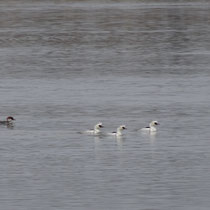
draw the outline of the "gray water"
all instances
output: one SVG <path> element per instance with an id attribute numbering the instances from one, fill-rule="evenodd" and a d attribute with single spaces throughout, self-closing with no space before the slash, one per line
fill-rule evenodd
<path id="1" fill-rule="evenodd" d="M 210 4 L 206 1 L 126 1 L 122 2 L 42 1 L 0 1 L 0 118 L 3 119 L 10 114 L 17 119 L 14 128 L 0 127 L 0 210 L 70 209 L 101 210 L 115 209 L 131 210 L 210 210 L 210 140 L 209 136 L 210 120 Z M 104 125 L 104 133 L 115 130 L 118 125 L 125 124 L 128 129 L 123 137 L 118 139 L 106 136 L 88 136 L 80 132 L 92 127 L 100 120 Z M 143 134 L 136 130 L 148 125 L 151 120 L 158 120 L 160 125 L 155 135 Z"/>

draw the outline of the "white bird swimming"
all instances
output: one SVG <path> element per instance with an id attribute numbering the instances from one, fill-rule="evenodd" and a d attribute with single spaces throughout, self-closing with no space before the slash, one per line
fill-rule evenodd
<path id="1" fill-rule="evenodd" d="M 94 129 L 86 130 L 85 133 L 89 134 L 96 135 L 101 133 L 101 130 L 100 129 L 104 127 L 100 121 L 99 123 L 97 123 L 94 127 Z"/>
<path id="2" fill-rule="evenodd" d="M 150 122 L 149 126 L 144 128 L 140 129 L 142 131 L 155 132 L 157 131 L 156 125 L 159 125 L 158 121 L 153 121 L 151 122 Z"/>
<path id="3" fill-rule="evenodd" d="M 118 137 L 123 135 L 122 131 L 125 129 L 127 129 L 125 125 L 122 125 L 118 127 L 116 132 L 108 133 L 108 135 L 118 136 L 116 137 Z"/>

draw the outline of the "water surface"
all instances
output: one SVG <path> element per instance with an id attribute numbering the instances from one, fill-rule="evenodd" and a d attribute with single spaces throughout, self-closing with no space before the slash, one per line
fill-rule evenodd
<path id="1" fill-rule="evenodd" d="M 16 118 L 16 123 L 13 129 L 1 126 L 0 157 L 0 194 L 1 208 L 5 210 L 42 209 L 119 209 L 166 210 L 171 209 L 208 210 L 210 205 L 209 197 L 210 191 L 209 165 L 210 159 L 209 129 L 210 78 L 210 3 L 202 1 L 177 1 L 119 2 L 84 2 L 80 1 L 44 2 L 23 1 L 14 2 L 1 1 L 0 6 L 0 72 L 1 120 L 10 114 Z M 84 135 L 80 132 L 92 127 L 99 121 L 103 122 L 105 133 L 115 130 L 117 126 L 125 123 L 128 129 L 123 138 L 117 139 L 107 136 L 97 137 Z M 155 135 L 145 135 L 135 130 L 148 125 L 151 120 L 157 120 L 161 123 Z"/>

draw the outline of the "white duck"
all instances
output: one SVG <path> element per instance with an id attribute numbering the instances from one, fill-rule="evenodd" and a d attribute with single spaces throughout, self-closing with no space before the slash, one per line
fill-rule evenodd
<path id="1" fill-rule="evenodd" d="M 101 130 L 100 129 L 104 127 L 101 122 L 99 123 L 97 123 L 94 127 L 94 129 L 86 130 L 85 133 L 89 134 L 96 135 L 101 133 Z"/>
<path id="2" fill-rule="evenodd" d="M 126 129 L 127 129 L 125 125 L 122 125 L 118 127 L 116 132 L 108 133 L 108 135 L 110 135 L 117 136 L 118 137 L 123 135 L 122 131 Z"/>
<path id="3" fill-rule="evenodd" d="M 148 127 L 145 127 L 140 130 L 142 131 L 155 132 L 157 131 L 156 125 L 159 125 L 158 121 L 153 121 L 151 122 L 150 123 Z"/>

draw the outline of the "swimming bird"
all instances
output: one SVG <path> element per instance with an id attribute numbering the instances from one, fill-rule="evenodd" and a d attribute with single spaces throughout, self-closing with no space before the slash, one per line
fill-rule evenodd
<path id="1" fill-rule="evenodd" d="M 104 127 L 100 121 L 99 123 L 97 123 L 94 127 L 94 129 L 86 130 L 85 133 L 89 134 L 96 135 L 101 133 L 101 130 L 100 129 Z"/>
<path id="2" fill-rule="evenodd" d="M 158 121 L 151 121 L 149 125 L 149 126 L 142 128 L 141 131 L 155 132 L 157 131 L 156 125 L 159 125 Z"/>
<path id="3" fill-rule="evenodd" d="M 122 125 L 118 127 L 116 132 L 108 133 L 108 135 L 110 135 L 117 136 L 118 137 L 123 135 L 122 131 L 126 129 L 127 129 L 125 125 Z"/>
<path id="4" fill-rule="evenodd" d="M 11 116 L 8 116 L 5 121 L 0 121 L 0 124 L 7 125 L 11 125 L 14 123 L 12 122 L 16 120 Z"/>

